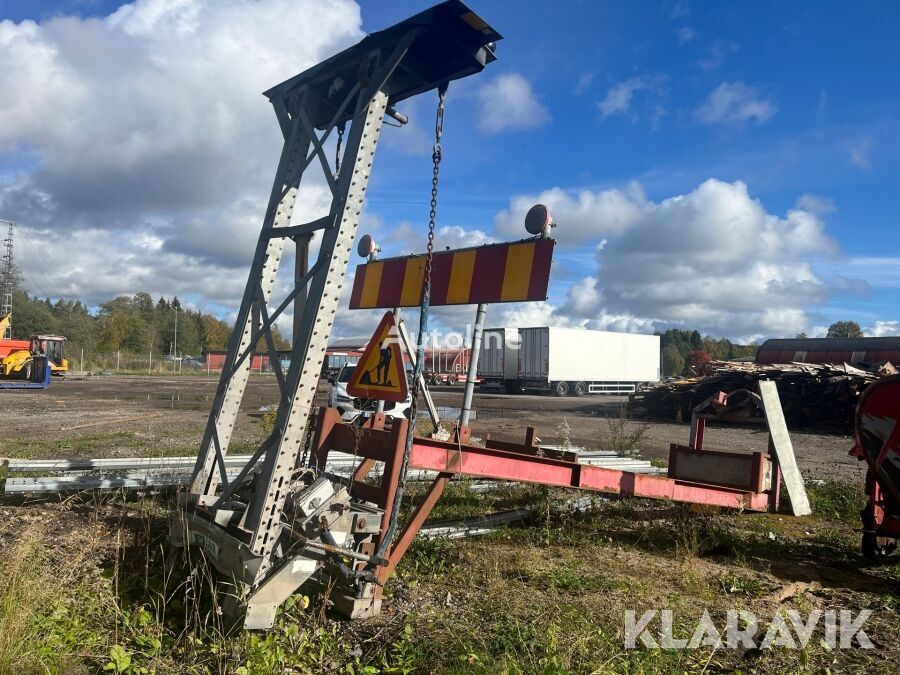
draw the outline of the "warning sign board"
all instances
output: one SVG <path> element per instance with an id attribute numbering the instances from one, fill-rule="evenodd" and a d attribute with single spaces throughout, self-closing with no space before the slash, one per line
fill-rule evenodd
<path id="1" fill-rule="evenodd" d="M 551 239 L 531 239 L 517 242 L 494 244 L 472 248 L 434 252 L 430 301 L 431 306 L 531 301 L 546 300 L 555 241 Z M 383 308 L 419 306 L 422 300 L 425 254 L 374 261 L 361 264 L 357 268 L 350 300 L 350 309 Z"/>
<path id="2" fill-rule="evenodd" d="M 351 396 L 363 398 L 397 402 L 404 402 L 408 395 L 408 385 L 393 312 L 387 311 L 368 344 L 347 384 L 347 391 Z"/>

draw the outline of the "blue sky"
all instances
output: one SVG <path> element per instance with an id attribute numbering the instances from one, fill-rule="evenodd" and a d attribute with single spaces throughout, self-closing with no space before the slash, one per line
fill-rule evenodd
<path id="1" fill-rule="evenodd" d="M 678 326 L 744 339 L 820 332 L 832 321 L 850 317 L 875 334 L 900 333 L 897 207 L 900 169 L 900 94 L 893 82 L 900 67 L 896 39 L 900 7 L 887 3 L 812 3 L 586 2 L 507 2 L 468 3 L 503 35 L 497 59 L 482 75 L 452 84 L 446 117 L 439 220 L 449 245 L 515 237 L 519 214 L 529 199 L 549 198 L 560 226 L 550 301 L 545 307 L 493 307 L 488 321 L 562 324 L 642 331 Z M 110 99 L 107 109 L 83 114 L 86 104 L 73 105 L 68 115 L 97 130 L 82 144 L 40 130 L 41 113 L 19 100 L 15 113 L 0 114 L 0 216 L 20 221 L 26 238 L 66 241 L 103 242 L 127 253 L 128 270 L 85 281 L 90 263 L 65 267 L 49 243 L 45 261 L 30 276 L 51 276 L 51 285 L 94 298 L 146 289 L 178 294 L 223 313 L 233 311 L 250 253 L 229 242 L 251 243 L 261 215 L 253 195 L 264 200 L 279 145 L 273 118 L 259 92 L 303 67 L 428 6 L 427 2 L 332 2 L 141 0 L 123 11 L 116 2 L 65 0 L 54 2 L 0 2 L 8 45 L 54 51 L 44 70 L 12 62 L 32 82 L 54 72 L 45 89 Z M 363 228 L 375 233 L 389 255 L 421 250 L 425 239 L 434 94 L 403 104 L 413 123 L 403 131 L 388 130 L 377 160 Z M 129 114 L 136 79 L 146 80 L 147 62 L 175 52 L 181 60 L 159 84 L 161 98 L 181 102 L 189 118 L 195 69 L 227 80 L 221 103 L 241 119 L 166 150 L 163 157 L 117 153 L 117 145 L 76 167 L 82 182 L 55 173 L 102 139 L 128 146 L 139 130 L 170 130 L 164 122 L 173 106 Z M 46 106 L 39 93 L 29 97 L 20 80 L 0 75 L 4 98 L 21 97 Z M 344 314 L 338 332 L 363 332 L 372 318 Z M 236 28 L 227 22 L 239 13 L 246 45 L 228 53 Z M 442 314 L 444 328 L 462 327 L 469 315 L 452 311 Z M 222 175 L 207 184 L 196 169 L 218 163 Z M 177 42 L 170 42 L 173 24 L 187 29 Z M 222 226 L 239 233 L 218 242 Z M 183 178 L 163 167 L 186 166 Z M 103 199 L 112 187 L 122 204 Z M 273 31 L 274 20 L 293 30 Z M 227 274 L 228 284 L 209 280 Z"/>

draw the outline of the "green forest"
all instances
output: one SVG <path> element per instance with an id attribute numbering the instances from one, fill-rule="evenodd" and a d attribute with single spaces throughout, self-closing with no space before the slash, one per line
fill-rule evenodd
<path id="1" fill-rule="evenodd" d="M 659 333 L 663 376 L 689 374 L 692 368 L 711 361 L 726 360 L 755 355 L 758 347 L 756 344 L 744 345 L 733 343 L 726 338 L 715 338 L 708 336 L 702 336 L 698 331 L 672 329 Z"/>
<path id="2" fill-rule="evenodd" d="M 141 292 L 131 296 L 121 296 L 102 303 L 94 314 L 79 300 L 54 300 L 35 297 L 22 290 L 16 290 L 13 299 L 13 337 L 24 338 L 38 334 L 55 334 L 67 337 L 67 352 L 72 357 L 82 350 L 91 355 L 120 352 L 139 355 L 157 355 L 174 354 L 176 350 L 175 328 L 177 315 L 177 354 L 196 356 L 207 350 L 226 350 L 231 331 L 230 325 L 212 315 L 183 307 L 177 297 L 153 299 L 147 292 Z M 726 338 L 703 337 L 698 331 L 672 329 L 660 333 L 664 375 L 685 374 L 697 361 L 724 360 L 756 354 L 756 345 L 737 345 Z M 276 334 L 276 343 L 279 349 L 289 348 L 289 341 Z M 265 345 L 257 345 L 258 350 L 265 351 Z"/>
<path id="3" fill-rule="evenodd" d="M 122 352 L 157 355 L 175 353 L 175 325 L 177 313 L 177 354 L 182 355 L 198 355 L 204 350 L 225 349 L 231 332 L 230 326 L 214 316 L 183 307 L 177 297 L 170 299 L 161 297 L 156 301 L 147 293 L 143 292 L 130 296 L 121 296 L 101 304 L 94 314 L 80 301 L 40 299 L 18 289 L 13 295 L 13 338 L 24 339 L 37 334 L 55 334 L 67 337 L 67 351 L 71 355 L 83 349 L 88 353 L 109 352 Z"/>
<path id="4" fill-rule="evenodd" d="M 177 297 L 153 299 L 149 293 L 141 292 L 131 296 L 120 296 L 101 304 L 93 314 L 80 300 L 38 298 L 17 287 L 13 295 L 13 338 L 25 338 L 38 334 L 55 334 L 67 337 L 67 351 L 70 358 L 84 352 L 89 355 L 123 353 L 156 357 L 176 353 L 180 356 L 198 356 L 205 350 L 226 350 L 232 326 L 212 315 L 184 307 Z M 664 376 L 687 374 L 694 368 L 712 360 L 725 360 L 755 355 L 757 344 L 744 345 L 733 343 L 729 339 L 703 336 L 696 330 L 670 329 L 660 333 Z M 276 330 L 275 341 L 278 349 L 290 348 L 289 341 L 278 335 Z M 256 350 L 266 352 L 265 344 L 258 344 Z M 176 344 L 176 314 L 177 318 L 177 349 Z"/>

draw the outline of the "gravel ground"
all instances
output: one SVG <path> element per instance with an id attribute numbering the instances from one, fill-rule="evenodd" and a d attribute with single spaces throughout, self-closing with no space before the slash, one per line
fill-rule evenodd
<path id="1" fill-rule="evenodd" d="M 0 457 L 69 458 L 192 454 L 199 445 L 218 379 L 205 376 L 151 377 L 130 376 L 54 381 L 48 390 L 11 390 L 0 392 L 0 405 L 5 413 L 0 435 Z M 571 443 L 590 448 L 601 448 L 610 433 L 610 420 L 618 417 L 626 399 L 621 396 L 590 396 L 578 399 L 536 395 L 475 394 L 476 417 L 472 425 L 474 435 L 512 441 L 523 440 L 526 426 L 534 426 L 545 443 L 560 441 L 563 419 L 568 424 Z M 853 443 L 851 437 L 797 432 L 791 435 L 800 468 L 808 478 L 837 477 L 847 479 L 864 476 L 861 463 L 847 455 Z M 271 376 L 251 376 L 234 435 L 234 442 L 246 446 L 260 439 L 259 410 L 276 402 L 276 384 Z M 689 425 L 676 423 L 627 421 L 624 426 L 629 434 L 643 428 L 639 454 L 645 458 L 667 458 L 669 443 L 688 443 Z M 707 448 L 752 451 L 766 449 L 766 434 L 755 427 L 720 426 L 708 429 Z M 454 414 L 462 399 L 462 386 L 434 389 L 435 402 L 448 416 Z M 323 381 L 317 403 L 324 403 L 329 385 Z"/>

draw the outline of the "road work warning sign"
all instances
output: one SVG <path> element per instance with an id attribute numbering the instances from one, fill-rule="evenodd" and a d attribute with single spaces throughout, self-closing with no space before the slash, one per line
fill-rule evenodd
<path id="1" fill-rule="evenodd" d="M 347 385 L 347 391 L 351 396 L 363 398 L 397 402 L 404 402 L 408 395 L 408 388 L 398 334 L 393 312 L 387 311 L 384 316 L 359 361 Z"/>

